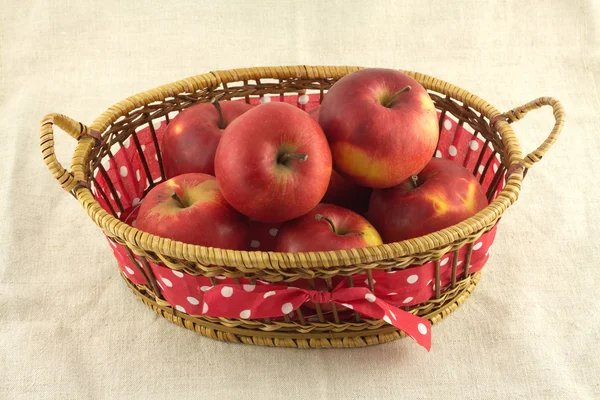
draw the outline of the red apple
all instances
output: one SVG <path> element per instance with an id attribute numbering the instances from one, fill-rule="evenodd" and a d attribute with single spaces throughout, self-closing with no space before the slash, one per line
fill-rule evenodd
<path id="1" fill-rule="evenodd" d="M 469 171 L 457 163 L 449 160 L 433 158 L 423 171 L 395 187 L 386 189 L 374 190 L 371 197 L 367 217 L 379 231 L 386 243 L 395 242 L 424 235 L 454 225 L 472 216 L 482 209 L 486 207 L 488 203 L 483 190 L 478 182 Z"/>
<path id="2" fill-rule="evenodd" d="M 287 103 L 271 102 L 254 107 L 231 123 L 226 129 L 218 147 L 215 159 L 215 170 L 218 182 L 225 199 L 236 209 L 252 219 L 262 222 L 282 222 L 305 214 L 317 205 L 326 192 L 331 173 L 331 153 L 324 135 L 318 124 L 307 113 Z"/>
<path id="3" fill-rule="evenodd" d="M 320 203 L 313 210 L 299 218 L 283 223 L 279 230 L 275 246 L 275 251 L 282 252 L 301 252 L 339 250 L 373 246 L 383 244 L 380 235 L 370 223 L 363 217 L 347 209 L 335 205 Z"/>
<path id="4" fill-rule="evenodd" d="M 142 202 L 136 222 L 136 227 L 151 234 L 191 244 L 228 249 L 245 250 L 248 242 L 249 220 L 236 211 L 226 202 L 219 189 L 216 179 L 211 175 L 194 173 L 181 175 L 163 182 L 151 189 Z"/>
<path id="5" fill-rule="evenodd" d="M 329 186 L 325 195 L 321 202 L 337 205 L 351 210 L 361 214 L 367 212 L 370 195 L 372 190 L 354 183 L 350 180 L 344 178 L 334 170 L 332 170 Z M 308 114 L 318 123 L 320 106 L 308 111 Z"/>
<path id="6" fill-rule="evenodd" d="M 321 201 L 324 203 L 334 204 L 351 210 L 361 214 L 365 213 L 367 210 L 372 189 L 358 185 L 343 177 L 334 170 L 332 170 L 330 181 L 326 194 Z"/>
<path id="7" fill-rule="evenodd" d="M 385 69 L 365 69 L 345 76 L 332 86 L 324 98 L 319 111 L 319 122 L 329 141 L 331 148 L 334 168 L 342 175 L 348 177 L 360 185 L 375 188 L 385 188 L 397 185 L 412 175 L 421 171 L 429 161 L 436 148 L 439 135 L 437 113 L 433 102 L 426 91 L 418 82 L 407 75 L 395 70 Z"/>
<path id="8" fill-rule="evenodd" d="M 166 176 L 170 178 L 185 173 L 203 173 L 214 175 L 214 159 L 216 150 L 224 129 L 234 120 L 253 106 L 240 101 L 225 101 L 220 103 L 202 103 L 183 110 L 170 122 L 162 139 L 162 158 Z"/>

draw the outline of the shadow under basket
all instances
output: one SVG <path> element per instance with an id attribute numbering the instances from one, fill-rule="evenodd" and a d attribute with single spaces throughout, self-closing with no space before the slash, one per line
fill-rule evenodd
<path id="1" fill-rule="evenodd" d="M 254 105 L 271 101 L 287 102 L 307 111 L 317 107 L 330 87 L 341 78 L 361 67 L 290 66 L 286 67 L 263 67 L 212 72 L 192 77 L 132 96 L 112 106 L 88 127 L 61 114 L 49 114 L 41 121 L 40 142 L 44 161 L 61 186 L 78 200 L 91 218 L 104 231 L 127 286 L 147 305 L 166 319 L 211 338 L 241 343 L 300 348 L 355 347 L 383 343 L 409 335 L 428 350 L 431 344 L 430 326 L 454 311 L 472 292 L 479 281 L 482 268 L 488 260 L 500 216 L 517 200 L 525 174 L 532 165 L 539 161 L 556 140 L 564 123 L 564 112 L 560 102 L 545 96 L 502 114 L 481 98 L 448 83 L 419 73 L 404 71 L 427 89 L 438 110 L 440 137 L 435 156 L 452 160 L 466 167 L 480 181 L 490 204 L 474 216 L 458 224 L 422 237 L 373 247 L 339 251 L 304 253 L 279 253 L 268 251 L 277 233 L 277 225 L 267 225 L 255 230 L 247 252 L 190 245 L 151 235 L 135 229 L 135 220 L 141 200 L 150 189 L 165 179 L 160 144 L 167 125 L 178 112 L 199 102 L 207 102 L 218 96 L 221 101 L 244 101 Z M 511 125 L 531 111 L 545 105 L 552 106 L 556 122 L 549 136 L 536 150 L 524 157 Z M 78 141 L 69 172 L 56 159 L 54 148 L 54 124 Z"/>

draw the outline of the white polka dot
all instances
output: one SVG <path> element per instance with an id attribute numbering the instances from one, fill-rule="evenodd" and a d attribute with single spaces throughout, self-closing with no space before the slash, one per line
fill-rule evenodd
<path id="1" fill-rule="evenodd" d="M 177 310 L 184 313 L 186 312 L 185 308 L 180 305 L 177 305 L 175 306 L 176 310 Z"/>
<path id="2" fill-rule="evenodd" d="M 452 122 L 450 120 L 446 119 L 444 122 L 444 127 L 446 130 L 450 130 L 452 127 Z"/>
<path id="3" fill-rule="evenodd" d="M 424 335 L 427 333 L 427 328 L 425 324 L 421 323 L 418 324 L 418 329 L 421 334 Z"/>
<path id="4" fill-rule="evenodd" d="M 495 174 L 498 170 L 498 166 L 497 164 L 493 164 L 492 169 L 493 167 L 493 171 Z"/>
<path id="5" fill-rule="evenodd" d="M 394 320 L 398 320 L 397 319 L 394 312 L 391 310 L 389 310 L 390 315 L 392 316 Z"/>
<path id="6" fill-rule="evenodd" d="M 309 101 L 309 96 L 305 94 L 304 94 L 298 97 L 298 103 L 302 105 L 304 105 L 308 103 Z"/>
<path id="7" fill-rule="evenodd" d="M 187 296 L 187 300 L 190 304 L 194 305 L 198 305 L 199 304 L 199 300 L 194 297 L 189 296 L 188 298 Z"/>
<path id="8" fill-rule="evenodd" d="M 146 146 L 145 145 L 141 145 L 141 148 L 142 152 L 146 152 L 145 151 Z"/>
<path id="9" fill-rule="evenodd" d="M 458 261 L 457 264 L 458 267 L 460 265 L 464 262 L 462 261 Z"/>
<path id="10" fill-rule="evenodd" d="M 110 240 L 109 241 L 110 245 L 114 248 L 118 247 L 117 246 L 117 245 L 114 241 Z"/>
<path id="11" fill-rule="evenodd" d="M 364 281 L 365 285 L 369 285 L 369 280 L 367 279 Z M 374 285 L 376 282 L 376 280 L 374 279 L 372 279 Z"/>
<path id="12" fill-rule="evenodd" d="M 125 269 L 130 275 L 133 275 L 134 273 L 134 269 L 133 271 L 130 267 L 126 266 Z"/>
<path id="13" fill-rule="evenodd" d="M 158 286 L 162 289 L 164 289 L 164 288 L 161 283 L 157 281 Z"/>
<path id="14" fill-rule="evenodd" d="M 139 180 L 140 182 L 141 178 L 140 170 L 136 170 L 136 178 L 138 182 Z"/>
<path id="15" fill-rule="evenodd" d="M 440 158 L 442 158 L 442 154 L 440 150 L 436 150 L 435 157 Z"/>
<path id="16" fill-rule="evenodd" d="M 246 310 L 241 311 L 239 315 L 241 317 L 239 318 L 245 319 L 249 318 L 251 315 L 251 310 L 246 309 Z"/>
<path id="17" fill-rule="evenodd" d="M 110 159 L 105 159 L 107 160 L 102 161 L 102 165 L 105 170 L 108 171 L 110 168 Z"/>
<path id="18" fill-rule="evenodd" d="M 138 198 L 134 198 L 132 202 L 133 207 L 134 206 L 140 203 L 140 199 Z"/>
<path id="19" fill-rule="evenodd" d="M 443 266 L 447 264 L 449 260 L 449 258 L 447 258 L 443 259 L 440 263 L 440 266 Z"/>
<path id="20" fill-rule="evenodd" d="M 386 295 L 390 296 L 394 296 L 398 294 L 395 292 L 391 292 Z"/>
<path id="21" fill-rule="evenodd" d="M 121 193 L 118 191 L 116 191 L 118 198 L 121 198 Z"/>
<path id="22" fill-rule="evenodd" d="M 409 297 L 411 296 L 408 297 L 403 300 L 403 304 L 405 304 L 410 303 L 413 299 L 413 297 Z"/>
<path id="23" fill-rule="evenodd" d="M 174 270 L 172 270 L 173 275 L 174 275 L 179 278 L 181 278 L 185 275 L 182 272 Z"/>
<path id="24" fill-rule="evenodd" d="M 411 284 L 415 283 L 419 278 L 417 275 L 412 275 L 408 277 L 407 280 L 408 283 Z"/>
<path id="25" fill-rule="evenodd" d="M 365 299 L 370 302 L 375 302 L 376 298 L 372 293 L 368 293 L 365 295 Z"/>
<path id="26" fill-rule="evenodd" d="M 390 319 L 386 314 L 383 318 L 384 321 L 389 324 L 393 324 L 392 323 Z"/>
<path id="27" fill-rule="evenodd" d="M 250 243 L 250 247 L 254 248 L 258 248 L 260 246 L 260 242 L 256 240 L 252 240 Z"/>
<path id="28" fill-rule="evenodd" d="M 110 197 L 113 201 L 114 199 L 114 197 L 112 193 L 110 193 Z"/>
<path id="29" fill-rule="evenodd" d="M 157 162 L 158 160 L 158 156 L 156 153 L 154 157 Z"/>
<path id="30" fill-rule="evenodd" d="M 353 309 L 353 306 L 349 304 L 345 303 L 340 304 L 344 307 L 345 307 L 349 309 Z"/>
<path id="31" fill-rule="evenodd" d="M 153 119 L 152 124 L 155 130 L 160 128 L 161 126 L 161 122 L 163 122 L 158 120 L 154 120 Z"/>
<path id="32" fill-rule="evenodd" d="M 278 231 L 278 229 L 277 228 L 273 228 L 269 230 L 269 234 L 274 237 L 277 235 Z"/>
<path id="33" fill-rule="evenodd" d="M 479 143 L 475 140 L 471 140 L 469 144 L 469 146 L 471 149 L 472 150 L 478 150 L 479 146 Z"/>
<path id="34" fill-rule="evenodd" d="M 264 96 L 260 99 L 260 103 L 262 104 L 270 102 L 271 100 L 269 96 Z"/>
<path id="35" fill-rule="evenodd" d="M 200 289 L 201 291 L 205 292 L 211 289 L 213 287 L 209 286 L 201 286 Z"/>
<path id="36" fill-rule="evenodd" d="M 224 280 L 227 278 L 224 276 L 215 276 L 215 279 L 220 280 Z"/>
<path id="37" fill-rule="evenodd" d="M 265 298 L 267 298 L 276 294 L 276 292 L 274 291 L 268 291 L 270 292 L 266 292 L 263 296 Z"/>
<path id="38" fill-rule="evenodd" d="M 473 250 L 479 250 L 483 245 L 483 243 L 481 242 L 476 243 L 473 247 Z"/>
<path id="39" fill-rule="evenodd" d="M 125 166 L 121 166 L 120 169 L 120 174 L 122 177 L 126 177 L 128 175 L 128 171 L 126 167 Z"/>
<path id="40" fill-rule="evenodd" d="M 491 248 L 492 247 L 488 248 L 487 253 L 486 251 L 485 256 L 489 256 L 491 253 Z"/>
<path id="41" fill-rule="evenodd" d="M 433 279 L 432 279 L 427 282 L 427 286 L 431 284 L 433 281 Z"/>
<path id="42" fill-rule="evenodd" d="M 163 277 L 161 279 L 164 284 L 168 287 L 172 287 L 173 286 L 172 282 L 167 278 Z"/>
<path id="43" fill-rule="evenodd" d="M 245 284 L 244 283 L 243 288 L 246 292 L 251 292 L 255 289 L 255 285 L 251 284 Z"/>
<path id="44" fill-rule="evenodd" d="M 283 304 L 282 308 L 281 309 L 284 314 L 287 314 L 293 311 L 293 306 L 290 302 Z"/>
<path id="45" fill-rule="evenodd" d="M 123 143 L 123 145 L 126 147 L 124 148 L 129 148 L 131 144 L 131 138 L 128 137 Z"/>
<path id="46" fill-rule="evenodd" d="M 394 274 L 398 271 L 396 270 L 391 270 L 386 273 L 390 274 Z"/>
<path id="47" fill-rule="evenodd" d="M 448 150 L 450 155 L 452 156 L 456 156 L 457 154 L 457 150 L 455 146 L 454 145 L 450 145 L 452 146 L 449 146 L 449 150 Z"/>
<path id="48" fill-rule="evenodd" d="M 483 174 L 485 168 L 484 165 L 480 165 L 478 168 L 479 173 L 482 174 Z"/>
<path id="49" fill-rule="evenodd" d="M 203 307 L 202 312 L 203 314 L 207 313 L 207 312 L 209 308 L 207 303 L 203 303 Z"/>
<path id="50" fill-rule="evenodd" d="M 221 289 L 221 293 L 223 297 L 231 297 L 233 293 L 233 289 L 231 287 L 227 286 L 226 286 Z"/>

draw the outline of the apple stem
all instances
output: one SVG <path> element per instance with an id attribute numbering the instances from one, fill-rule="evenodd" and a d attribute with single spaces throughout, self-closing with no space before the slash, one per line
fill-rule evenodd
<path id="1" fill-rule="evenodd" d="M 317 221 L 324 220 L 329 224 L 333 232 L 337 234 L 335 225 L 331 219 L 327 216 L 321 214 L 317 214 L 316 213 L 315 218 Z"/>
<path id="2" fill-rule="evenodd" d="M 181 208 L 186 208 L 186 207 L 182 200 L 177 194 L 178 193 L 174 192 L 171 194 L 171 198 L 172 198 L 178 203 Z"/>
<path id="3" fill-rule="evenodd" d="M 219 115 L 219 120 L 217 124 L 220 129 L 225 129 L 226 126 L 223 115 L 222 110 L 217 97 L 216 97 L 211 101 L 214 106 L 216 109 Z"/>
<path id="4" fill-rule="evenodd" d="M 394 94 L 387 102 L 388 103 L 384 104 L 385 107 L 390 108 L 395 100 L 403 93 L 410 91 L 413 88 L 409 85 L 408 85 L 402 89 Z"/>
<path id="5" fill-rule="evenodd" d="M 308 159 L 308 154 L 298 153 L 283 153 L 278 157 L 277 162 L 281 164 L 287 164 L 290 160 L 295 159 L 299 160 L 300 162 L 304 162 Z"/>
<path id="6" fill-rule="evenodd" d="M 412 175 L 411 178 L 413 186 L 413 188 L 417 189 L 419 185 L 418 184 L 418 176 L 416 175 Z"/>

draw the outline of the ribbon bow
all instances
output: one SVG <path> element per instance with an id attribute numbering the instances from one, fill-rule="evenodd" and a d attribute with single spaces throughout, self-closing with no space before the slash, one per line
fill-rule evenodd
<path id="1" fill-rule="evenodd" d="M 291 313 L 299 308 L 305 302 L 310 301 L 321 304 L 332 302 L 338 305 L 358 312 L 365 316 L 383 321 L 403 331 L 420 345 L 429 351 L 431 346 L 430 321 L 393 306 L 383 300 L 376 297 L 367 287 L 344 287 L 342 282 L 330 292 L 277 285 L 233 285 L 221 284 L 210 287 L 203 292 L 201 314 L 191 313 L 191 314 L 240 319 L 278 317 Z"/>

